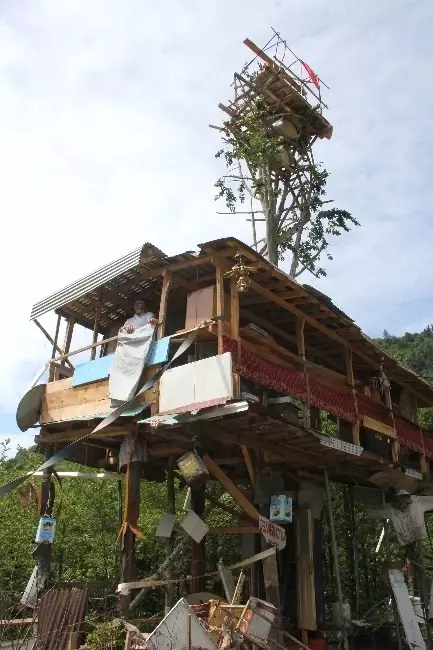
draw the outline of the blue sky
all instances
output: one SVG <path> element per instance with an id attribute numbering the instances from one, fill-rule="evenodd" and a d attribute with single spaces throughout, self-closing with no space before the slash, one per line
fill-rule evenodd
<path id="1" fill-rule="evenodd" d="M 28 444 L 32 436 L 17 434 L 14 422 L 15 407 L 37 369 L 51 353 L 40 332 L 27 320 L 32 303 L 74 279 L 149 240 L 169 254 L 192 248 L 196 243 L 231 234 L 250 242 L 250 229 L 241 217 L 216 217 L 213 184 L 223 169 L 213 155 L 219 146 L 217 133 L 207 126 L 223 119 L 216 104 L 229 98 L 233 71 L 242 67 L 249 55 L 241 41 L 248 36 L 261 45 L 269 39 L 271 25 L 279 30 L 293 48 L 332 87 L 326 96 L 335 137 L 317 145 L 316 159 L 323 161 L 330 174 L 329 197 L 356 216 L 362 227 L 334 242 L 328 277 L 318 284 L 373 337 L 386 329 L 395 334 L 418 330 L 432 321 L 433 288 L 429 271 L 433 237 L 431 165 L 433 142 L 432 40 L 433 4 L 428 0 L 363 1 L 283 0 L 221 0 L 151 3 L 140 0 L 26 0 L 3 0 L 0 18 L 0 209 L 8 231 L 2 233 L 0 264 L 4 308 L 0 327 L 4 339 L 0 378 L 0 435 Z"/>

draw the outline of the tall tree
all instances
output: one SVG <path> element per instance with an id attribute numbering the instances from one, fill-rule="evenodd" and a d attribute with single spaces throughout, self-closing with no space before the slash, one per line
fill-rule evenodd
<path id="1" fill-rule="evenodd" d="M 222 137 L 223 147 L 216 153 L 216 157 L 224 159 L 228 172 L 215 183 L 218 193 L 215 198 L 224 198 L 229 210 L 235 213 L 237 202 L 243 203 L 249 193 L 253 200 L 259 200 L 265 220 L 266 233 L 261 242 L 260 253 L 266 255 L 270 262 L 276 265 L 287 253 L 291 253 L 290 276 L 297 277 L 306 270 L 319 277 L 327 274 L 320 264 L 322 255 L 332 259 L 328 249 L 330 236 L 337 236 L 360 224 L 348 211 L 335 208 L 324 209 L 325 205 L 333 202 L 325 198 L 328 173 L 321 165 L 315 162 L 311 146 L 310 136 L 305 133 L 287 135 L 287 121 L 260 96 L 255 101 L 251 102 L 243 113 L 225 124 Z"/>

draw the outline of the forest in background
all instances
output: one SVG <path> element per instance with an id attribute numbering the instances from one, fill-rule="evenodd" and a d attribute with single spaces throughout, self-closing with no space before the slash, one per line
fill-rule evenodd
<path id="1" fill-rule="evenodd" d="M 102 581 L 110 583 L 106 588 L 91 593 L 91 615 L 99 619 L 116 615 L 115 587 L 118 582 L 118 535 L 121 522 L 122 505 L 117 482 L 63 479 L 61 488 L 57 485 L 56 502 L 61 504 L 53 550 L 52 578 L 54 583 L 77 581 Z M 390 617 L 389 593 L 383 579 L 383 571 L 386 560 L 385 543 L 375 552 L 383 524 L 368 515 L 368 503 L 359 502 L 357 489 L 334 484 L 332 490 L 338 549 L 344 595 L 351 605 L 352 613 L 358 617 Z M 8 619 L 17 615 L 17 607 L 34 565 L 31 557 L 38 516 L 35 508 L 22 508 L 18 495 L 15 491 L 0 502 L 0 619 Z M 166 541 L 155 537 L 158 520 L 166 510 L 166 485 L 143 481 L 139 526 L 145 537 L 137 541 L 137 566 L 140 579 L 150 575 L 166 556 Z M 429 381 L 433 383 L 433 329 L 429 326 L 423 332 L 396 337 L 386 332 L 377 342 L 389 353 Z M 207 535 L 206 540 L 206 571 L 213 572 L 221 558 L 226 564 L 239 560 L 241 553 L 241 536 L 227 535 Z M 8 458 L 7 442 L 0 446 L 0 485 L 38 466 L 42 457 L 31 449 L 19 449 L 14 458 Z M 324 519 L 325 582 L 327 603 L 336 601 L 328 525 L 325 512 Z M 164 590 L 156 590 L 148 593 L 136 613 L 136 617 L 162 614 L 164 608 Z M 237 521 L 231 514 L 214 509 L 206 520 L 213 526 L 231 526 Z M 174 567 L 175 577 L 187 577 L 190 564 L 189 551 L 178 557 Z M 176 510 L 180 513 L 184 505 L 186 489 L 176 482 Z M 403 553 L 391 534 L 391 555 L 393 560 L 403 559 Z M 211 577 L 206 585 L 206 590 L 221 594 L 221 584 Z M 237 505 L 226 492 L 221 500 L 234 510 L 239 510 Z M 426 409 L 423 418 L 426 426 L 433 429 L 430 409 Z M 81 469 L 76 464 L 64 462 L 56 469 L 71 470 Z M 212 481 L 209 486 L 216 497 L 221 495 L 221 487 Z M 433 549 L 430 538 L 426 542 L 426 557 L 433 557 Z M 181 582 L 176 595 L 180 596 L 187 590 Z M 355 590 L 355 566 L 360 588 Z"/>

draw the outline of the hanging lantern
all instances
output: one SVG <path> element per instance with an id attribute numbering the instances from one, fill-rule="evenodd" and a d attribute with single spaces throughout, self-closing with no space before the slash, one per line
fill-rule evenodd
<path id="1" fill-rule="evenodd" d="M 242 255 L 239 251 L 233 256 L 237 259 L 237 263 L 232 267 L 232 269 L 225 274 L 225 277 L 234 277 L 236 281 L 236 290 L 240 293 L 246 292 L 249 288 L 251 281 L 250 274 L 257 271 L 257 269 L 253 267 L 245 265 L 244 260 Z"/>

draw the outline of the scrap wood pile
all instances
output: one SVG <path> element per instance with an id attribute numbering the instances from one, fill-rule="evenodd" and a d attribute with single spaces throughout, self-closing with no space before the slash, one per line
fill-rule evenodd
<path id="1" fill-rule="evenodd" d="M 228 604 L 220 600 L 210 600 L 199 605 L 190 605 L 182 597 L 150 634 L 143 634 L 128 624 L 129 630 L 124 650 L 224 650 L 241 644 L 245 647 L 276 648 L 286 647 L 281 645 L 281 635 L 286 636 L 299 647 L 307 647 L 277 626 L 277 609 L 270 603 L 251 597 L 245 605 Z"/>

